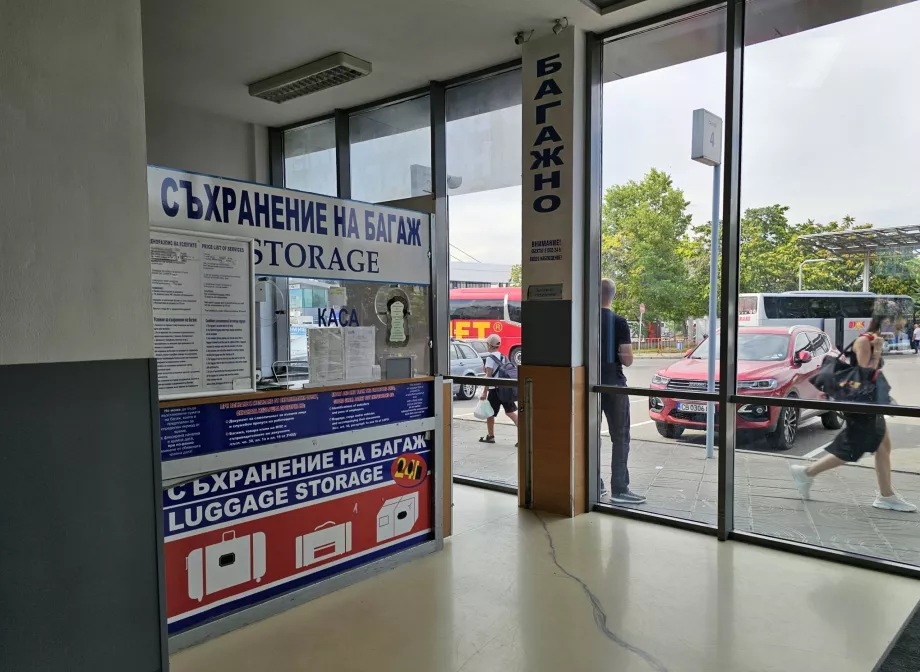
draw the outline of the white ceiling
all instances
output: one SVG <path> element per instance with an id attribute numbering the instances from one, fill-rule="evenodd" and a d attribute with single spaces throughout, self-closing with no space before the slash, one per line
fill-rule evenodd
<path id="1" fill-rule="evenodd" d="M 589 31 L 602 31 L 691 3 L 687 0 L 646 0 L 603 17 L 579 0 L 142 0 L 145 84 L 146 97 L 152 102 L 182 105 L 241 120 L 268 125 L 282 125 L 325 114 L 336 108 L 349 108 L 426 85 L 432 80 L 445 80 L 520 57 L 520 48 L 512 42 L 516 31 L 535 29 L 537 35 L 550 31 L 554 19 L 565 15 L 571 23 Z M 372 75 L 319 93 L 279 105 L 248 96 L 247 84 L 341 50 L 372 63 Z"/>

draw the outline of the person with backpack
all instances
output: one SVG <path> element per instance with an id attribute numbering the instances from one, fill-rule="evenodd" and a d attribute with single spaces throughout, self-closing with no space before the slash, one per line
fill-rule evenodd
<path id="1" fill-rule="evenodd" d="M 505 413 L 517 428 L 518 422 L 518 409 L 516 404 L 517 392 L 516 388 L 510 387 L 492 387 L 484 386 L 480 399 L 488 401 L 493 410 L 493 415 L 486 420 L 487 426 L 487 434 L 478 441 L 485 443 L 495 443 L 494 428 L 495 419 L 500 409 L 504 408 Z M 501 338 L 496 334 L 491 334 L 486 340 L 488 353 L 484 362 L 486 377 L 495 378 L 517 380 L 517 367 L 505 356 L 500 352 Z"/>

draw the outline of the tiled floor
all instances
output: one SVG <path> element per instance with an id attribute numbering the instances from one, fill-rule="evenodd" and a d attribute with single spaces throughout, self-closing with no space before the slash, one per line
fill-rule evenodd
<path id="1" fill-rule="evenodd" d="M 459 534 L 448 540 L 445 550 L 172 656 L 172 672 L 300 671 L 455 672 L 509 671 L 728 672 L 814 671 L 863 672 L 870 670 L 920 597 L 919 582 L 733 542 L 719 543 L 712 537 L 601 514 L 589 514 L 573 519 L 545 518 L 546 528 L 534 513 L 517 509 L 515 497 L 457 486 L 455 490 L 455 528 Z"/>

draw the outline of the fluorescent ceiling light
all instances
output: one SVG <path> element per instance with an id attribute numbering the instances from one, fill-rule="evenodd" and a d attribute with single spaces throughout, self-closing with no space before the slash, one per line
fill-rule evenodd
<path id="1" fill-rule="evenodd" d="M 249 95 L 280 104 L 299 97 L 325 90 L 367 75 L 373 70 L 370 63 L 341 52 L 326 57 L 254 83 L 249 86 Z"/>

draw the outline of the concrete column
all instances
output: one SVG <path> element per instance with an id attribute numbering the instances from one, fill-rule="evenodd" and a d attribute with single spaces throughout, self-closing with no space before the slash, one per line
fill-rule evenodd
<path id="1" fill-rule="evenodd" d="M 583 334 L 584 146 L 585 33 L 571 26 L 559 33 L 529 40 L 523 47 L 522 284 L 522 398 L 526 380 L 530 380 L 530 417 L 524 421 L 522 465 L 531 455 L 532 499 L 534 508 L 572 516 L 584 511 L 586 461 Z"/>
<path id="2" fill-rule="evenodd" d="M 140 0 L 44 0 L 32 2 L 0 2 L 0 334 L 0 648 L 1 670 L 137 671 L 166 669 L 159 520 L 159 468 L 151 309 L 140 9 Z"/>

